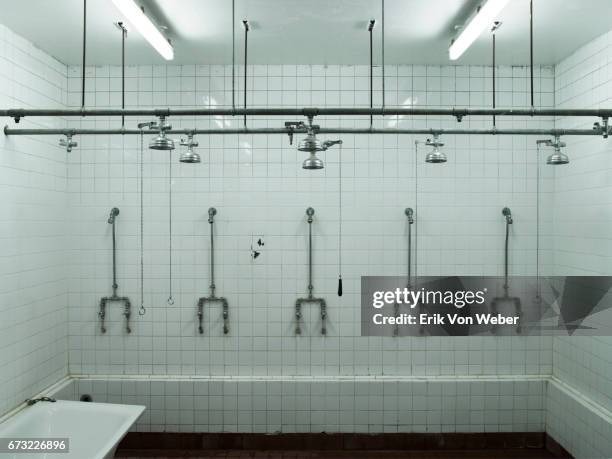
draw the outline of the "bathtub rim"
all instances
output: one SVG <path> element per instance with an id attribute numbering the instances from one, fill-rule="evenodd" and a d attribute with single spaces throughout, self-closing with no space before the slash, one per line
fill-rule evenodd
<path id="1" fill-rule="evenodd" d="M 83 409 L 95 413 L 95 406 L 109 407 L 118 411 L 124 410 L 127 418 L 115 428 L 105 441 L 100 450 L 93 452 L 95 455 L 91 459 L 101 459 L 106 458 L 115 451 L 121 441 L 140 418 L 146 409 L 144 405 L 134 405 L 90 402 L 84 402 L 60 399 L 55 402 L 39 402 L 42 403 L 51 403 L 56 406 L 64 405 L 70 407 L 75 407 L 78 409 Z M 22 407 L 14 412 L 12 416 L 3 416 L 0 422 L 0 433 L 3 426 L 16 418 L 25 409 Z M 45 435 L 36 434 L 31 437 L 41 437 Z M 43 405 L 38 404 L 29 408 L 36 408 Z M 24 403 L 23 405 L 28 406 Z"/>

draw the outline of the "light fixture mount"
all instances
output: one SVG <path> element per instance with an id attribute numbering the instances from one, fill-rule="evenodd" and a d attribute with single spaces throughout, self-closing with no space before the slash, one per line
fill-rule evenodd
<path id="1" fill-rule="evenodd" d="M 147 16 L 143 7 L 136 4 L 134 0 L 112 0 L 114 4 L 126 19 L 149 43 L 165 60 L 172 60 L 174 57 L 174 50 L 170 41 L 162 32 L 163 29 L 153 22 L 151 18 Z"/>
<path id="2" fill-rule="evenodd" d="M 485 29 L 490 28 L 491 24 L 495 22 L 498 15 L 508 3 L 510 0 L 488 0 L 478 8 L 475 13 L 465 26 L 461 28 L 459 34 L 451 43 L 449 50 L 449 59 L 454 60 L 459 59 L 463 54 L 474 42 L 482 33 Z"/>

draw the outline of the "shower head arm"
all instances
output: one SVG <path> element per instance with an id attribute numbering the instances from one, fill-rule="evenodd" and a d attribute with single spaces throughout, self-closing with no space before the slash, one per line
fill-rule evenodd
<path id="1" fill-rule="evenodd" d="M 536 141 L 537 145 L 542 145 L 555 148 L 557 150 L 561 148 L 566 147 L 566 143 L 562 141 L 561 142 L 560 136 L 555 136 L 554 139 L 544 139 L 538 140 Z"/>

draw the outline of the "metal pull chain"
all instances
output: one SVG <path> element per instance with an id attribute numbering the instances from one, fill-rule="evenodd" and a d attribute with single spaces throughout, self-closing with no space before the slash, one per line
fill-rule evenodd
<path id="1" fill-rule="evenodd" d="M 146 309 L 144 305 L 144 202 L 143 198 L 144 192 L 144 167 L 143 154 L 144 132 L 141 130 L 140 147 L 140 292 L 141 304 L 138 312 L 140 316 L 146 315 Z"/>
<path id="2" fill-rule="evenodd" d="M 172 267 L 172 149 L 169 152 L 169 296 L 167 300 L 167 305 L 173 305 L 174 301 L 172 293 L 172 282 L 173 278 Z"/>

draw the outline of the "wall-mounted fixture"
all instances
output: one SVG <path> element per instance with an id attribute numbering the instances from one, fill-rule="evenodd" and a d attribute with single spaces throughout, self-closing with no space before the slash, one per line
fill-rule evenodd
<path id="1" fill-rule="evenodd" d="M 488 0 L 485 4 L 480 6 L 472 18 L 468 22 L 466 26 L 462 28 L 459 35 L 451 44 L 449 51 L 449 56 L 450 60 L 458 60 L 462 55 L 484 31 L 490 28 L 492 23 L 496 20 L 498 15 L 508 3 L 510 0 Z"/>
<path id="2" fill-rule="evenodd" d="M 303 304 L 311 303 L 312 304 L 319 304 L 320 308 L 321 326 L 321 334 L 326 336 L 327 330 L 326 324 L 327 312 L 326 302 L 324 298 L 318 298 L 314 297 L 313 292 L 314 289 L 312 279 L 313 260 L 312 253 L 312 229 L 313 217 L 315 212 L 313 208 L 309 207 L 306 211 L 308 226 L 309 224 L 308 245 L 308 296 L 305 298 L 297 298 L 295 305 L 295 314 L 296 326 L 295 331 L 296 335 L 300 335 L 301 333 L 302 308 Z"/>
<path id="3" fill-rule="evenodd" d="M 173 127 L 167 123 L 164 116 L 159 116 L 159 123 L 151 125 L 152 128 L 158 128 L 159 132 L 158 136 L 152 140 L 149 144 L 149 149 L 160 150 L 173 150 L 175 147 L 174 140 L 166 136 L 166 132 Z"/>
<path id="4" fill-rule="evenodd" d="M 118 297 L 117 292 L 118 286 L 116 276 L 116 233 L 115 229 L 116 219 L 120 212 L 118 208 L 115 207 L 111 209 L 107 222 L 108 224 L 112 225 L 112 272 L 113 278 L 112 295 L 108 297 L 104 297 L 100 299 L 98 315 L 100 319 L 100 327 L 101 333 L 106 333 L 105 321 L 107 304 L 111 302 L 116 302 L 123 303 L 123 315 L 126 321 L 125 326 L 126 333 L 131 333 L 130 321 L 131 315 L 131 303 L 129 297 Z"/>
<path id="5" fill-rule="evenodd" d="M 440 141 L 439 134 L 434 134 L 433 140 L 428 138 L 424 145 L 433 147 L 433 150 L 427 154 L 426 158 L 426 162 L 436 164 L 443 163 L 447 163 L 447 157 L 444 153 L 440 151 L 440 148 L 444 146 L 444 143 Z"/>
<path id="6" fill-rule="evenodd" d="M 298 143 L 298 151 L 309 152 L 310 156 L 305 160 L 303 161 L 302 168 L 309 170 L 316 170 L 325 168 L 322 160 L 317 157 L 316 153 L 325 151 L 333 145 L 342 144 L 342 140 L 325 141 L 323 142 L 317 139 L 315 131 L 316 127 L 312 125 L 312 117 L 309 117 L 309 121 L 307 131 L 307 136 Z"/>
<path id="7" fill-rule="evenodd" d="M 561 141 L 559 136 L 555 136 L 553 140 L 548 139 L 542 140 L 538 140 L 536 144 L 554 148 L 554 152 L 547 157 L 547 165 L 565 165 L 570 162 L 569 157 L 565 154 L 561 152 L 561 148 L 566 147 L 566 143 Z"/>
<path id="8" fill-rule="evenodd" d="M 134 27 L 165 60 L 172 60 L 174 57 L 174 51 L 170 42 L 160 31 L 150 18 L 145 14 L 144 9 L 136 4 L 134 0 L 112 0 L 115 5 L 125 17 L 129 23 L 133 25 Z"/>
<path id="9" fill-rule="evenodd" d="M 509 281 L 509 241 L 510 227 L 514 222 L 511 210 L 508 206 L 502 209 L 502 214 L 505 219 L 505 233 L 504 256 L 504 269 L 503 296 L 499 296 L 492 299 L 491 304 L 491 312 L 496 314 L 502 311 L 505 306 L 512 309 L 511 314 L 518 316 L 521 316 L 521 299 L 518 297 L 513 297 L 509 295 L 510 284 Z M 499 330 L 499 326 L 495 324 L 492 326 L 492 330 L 495 334 Z M 521 326 L 519 320 L 515 331 L 521 334 Z"/>
<path id="10" fill-rule="evenodd" d="M 59 140 L 59 145 L 66 148 L 66 152 L 68 153 L 72 152 L 72 149 L 78 146 L 78 143 L 72 139 L 72 134 L 67 134 L 65 139 L 63 139 L 63 138 Z"/>
<path id="11" fill-rule="evenodd" d="M 200 334 L 204 333 L 203 325 L 204 309 L 204 305 L 207 303 L 220 303 L 222 307 L 223 329 L 224 334 L 229 334 L 229 309 L 228 300 L 223 297 L 217 297 L 215 292 L 216 290 L 214 271 L 215 264 L 214 261 L 214 216 L 218 213 L 215 208 L 212 207 L 208 209 L 208 222 L 210 225 L 210 286 L 209 284 L 210 294 L 208 297 L 199 298 L 197 305 L 198 330 Z"/>
<path id="12" fill-rule="evenodd" d="M 189 132 L 187 140 L 181 139 L 180 144 L 182 146 L 187 146 L 187 151 L 181 153 L 179 161 L 183 163 L 200 163 L 201 159 L 200 155 L 194 151 L 194 148 L 199 146 L 198 142 L 194 140 L 194 134 Z"/>

